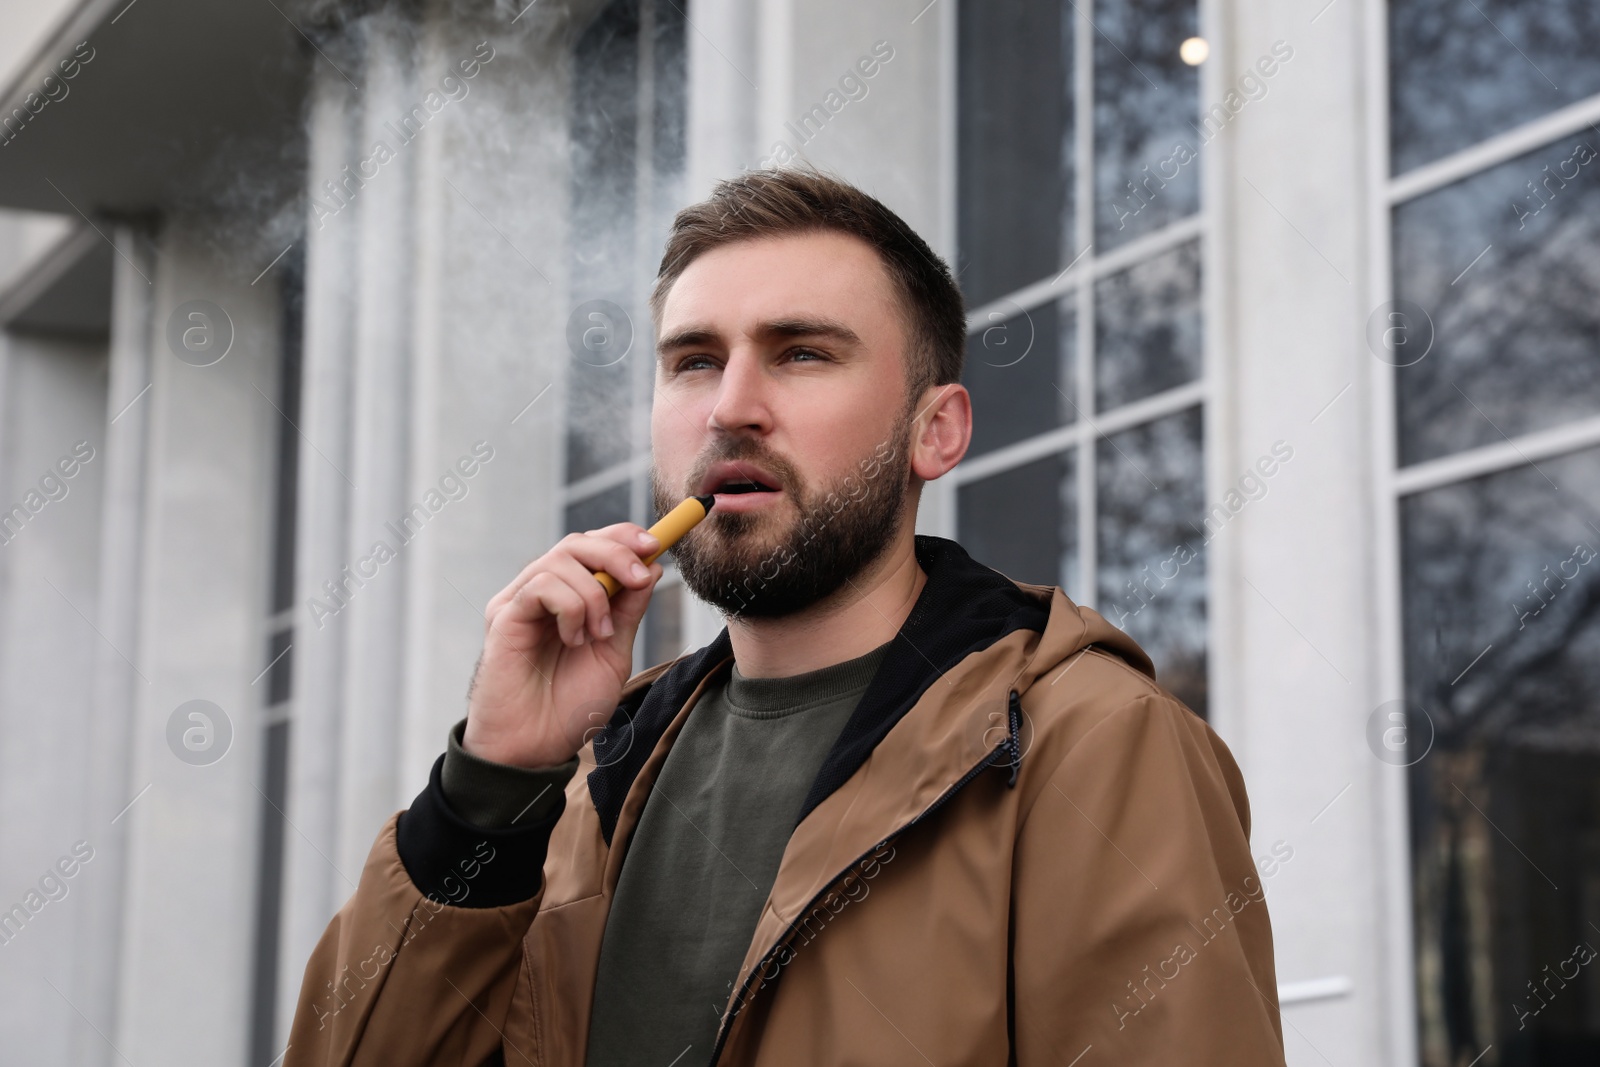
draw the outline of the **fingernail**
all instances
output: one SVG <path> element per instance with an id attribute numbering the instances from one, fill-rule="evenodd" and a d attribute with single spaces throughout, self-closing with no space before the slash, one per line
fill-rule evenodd
<path id="1" fill-rule="evenodd" d="M 599 625 L 599 630 L 601 635 L 607 637 L 611 636 L 614 631 L 612 619 L 608 616 L 602 618 Z"/>
<path id="2" fill-rule="evenodd" d="M 648 578 L 649 574 L 649 569 L 640 563 L 634 563 L 631 569 L 633 576 L 637 579 L 642 580 Z"/>

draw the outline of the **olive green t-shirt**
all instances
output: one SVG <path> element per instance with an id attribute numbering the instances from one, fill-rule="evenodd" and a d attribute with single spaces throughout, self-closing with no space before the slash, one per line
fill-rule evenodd
<path id="1" fill-rule="evenodd" d="M 652 789 L 626 855 L 603 936 L 589 1035 L 587 1067 L 620 1067 L 645 1063 L 683 1067 L 709 1059 L 719 1023 L 802 804 L 826 756 L 874 675 L 889 644 L 854 659 L 788 678 L 747 678 L 735 666 L 724 684 L 711 686 L 689 715 Z M 576 758 L 558 767 L 523 769 L 489 763 L 461 751 L 459 722 L 451 737 L 440 779 L 447 800 L 461 817 L 486 828 L 539 819 L 577 770 Z"/>

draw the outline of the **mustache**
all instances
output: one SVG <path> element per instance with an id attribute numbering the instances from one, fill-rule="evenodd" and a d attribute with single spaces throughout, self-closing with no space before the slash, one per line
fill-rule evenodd
<path id="1" fill-rule="evenodd" d="M 750 449 L 716 451 L 695 466 L 689 477 L 686 494 L 695 492 L 709 470 L 716 463 L 746 464 L 768 471 L 780 483 L 779 487 L 786 488 L 797 483 L 792 464 L 777 455 Z"/>

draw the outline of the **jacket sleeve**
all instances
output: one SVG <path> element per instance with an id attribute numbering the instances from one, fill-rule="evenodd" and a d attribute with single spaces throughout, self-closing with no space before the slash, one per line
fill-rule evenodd
<path id="1" fill-rule="evenodd" d="M 448 803 L 441 783 L 442 755 L 412 807 L 389 819 L 371 849 L 356 890 L 330 922 L 307 964 L 284 1061 L 285 1067 L 390 1067 L 446 1063 L 476 1066 L 503 1050 L 507 1063 L 527 1062 L 504 1044 L 503 1032 L 522 958 L 522 941 L 542 901 L 544 862 L 551 832 L 565 807 L 565 791 L 558 785 L 515 824 L 485 829 L 463 819 Z"/>
<path id="2" fill-rule="evenodd" d="M 1249 851 L 1249 808 L 1241 775 L 1223 743 L 1203 721 L 1170 697 L 1152 691 L 1115 711 L 1084 733 L 1061 759 L 1023 817 L 1014 858 L 1013 992 L 1016 1062 L 1023 1067 L 1073 1063 L 1092 1046 L 1095 1062 L 1142 1067 L 1174 1063 L 1278 1065 L 1285 1063 L 1265 888 Z"/>

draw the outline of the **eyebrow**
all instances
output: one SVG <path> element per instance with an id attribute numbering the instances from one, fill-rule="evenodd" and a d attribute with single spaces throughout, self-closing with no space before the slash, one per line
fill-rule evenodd
<path id="1" fill-rule="evenodd" d="M 808 318 L 785 318 L 761 323 L 753 333 L 759 339 L 766 340 L 784 338 L 825 337 L 849 346 L 860 346 L 860 337 L 845 324 L 836 320 Z M 714 328 L 707 326 L 692 326 L 660 339 L 657 346 L 658 355 L 663 357 L 670 352 L 686 348 L 719 343 L 722 337 Z"/>

